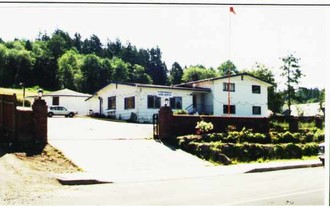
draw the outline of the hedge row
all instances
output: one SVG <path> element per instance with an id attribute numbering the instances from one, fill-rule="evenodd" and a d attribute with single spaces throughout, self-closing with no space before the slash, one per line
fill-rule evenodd
<path id="1" fill-rule="evenodd" d="M 181 139 L 179 142 L 179 147 L 184 150 L 206 160 L 211 160 L 211 161 L 223 164 L 230 164 L 233 160 L 241 162 L 245 162 L 256 161 L 260 159 L 264 160 L 285 159 L 291 159 L 302 158 L 302 156 L 310 156 L 317 155 L 318 151 L 318 143 L 294 144 L 295 143 L 277 144 L 268 144 L 246 143 L 237 143 L 239 144 L 230 143 L 212 142 L 206 143 L 191 141 L 185 141 L 188 139 Z"/>
<path id="2" fill-rule="evenodd" d="M 324 141 L 325 136 L 323 130 L 318 130 L 314 132 L 301 133 L 297 132 L 298 133 L 292 133 L 288 131 L 284 132 L 271 132 L 266 134 L 258 133 L 253 133 L 252 130 L 246 129 L 244 128 L 240 131 L 230 131 L 226 133 L 220 133 L 206 134 L 202 136 L 201 142 L 212 142 L 235 143 L 245 143 L 243 142 L 252 143 L 268 144 L 273 143 L 275 144 L 280 143 L 301 143 L 320 142 Z"/>

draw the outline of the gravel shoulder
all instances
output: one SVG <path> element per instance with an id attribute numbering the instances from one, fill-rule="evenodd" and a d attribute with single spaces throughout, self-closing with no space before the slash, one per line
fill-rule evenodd
<path id="1" fill-rule="evenodd" d="M 0 205 L 15 205 L 38 204 L 39 201 L 51 198 L 52 192 L 64 187 L 53 177 L 54 174 L 71 173 L 82 171 L 80 168 L 64 157 L 62 153 L 50 145 L 47 145 L 41 155 L 28 156 L 24 153 L 8 153 L 0 152 L 0 196 L 1 194 Z"/>

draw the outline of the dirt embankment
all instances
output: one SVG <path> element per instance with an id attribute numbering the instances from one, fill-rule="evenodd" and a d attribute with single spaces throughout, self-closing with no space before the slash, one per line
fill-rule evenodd
<path id="1" fill-rule="evenodd" d="M 62 153 L 51 146 L 47 145 L 41 155 L 28 156 L 24 153 L 0 153 L 0 205 L 11 204 L 21 205 L 32 204 L 38 204 L 38 200 L 45 199 L 51 197 L 51 192 L 62 187 L 54 177 L 53 179 L 53 174 L 78 172 L 82 170 L 79 168 L 69 160 L 65 158 Z"/>

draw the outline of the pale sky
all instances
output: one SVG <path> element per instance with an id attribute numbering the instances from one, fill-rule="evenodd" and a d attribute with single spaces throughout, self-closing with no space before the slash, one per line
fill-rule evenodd
<path id="1" fill-rule="evenodd" d="M 168 68 L 176 61 L 183 67 L 198 64 L 215 68 L 225 61 L 230 58 L 240 70 L 250 68 L 257 62 L 264 64 L 268 67 L 272 68 L 278 82 L 283 82 L 279 76 L 281 63 L 280 58 L 292 53 L 297 57 L 301 58 L 300 62 L 302 73 L 306 75 L 301 81 L 301 86 L 325 88 L 326 78 L 326 52 L 329 35 L 329 28 L 325 25 L 330 23 L 330 7 L 294 7 L 272 6 L 234 6 L 236 15 L 229 12 L 229 6 L 145 6 L 101 5 L 97 6 L 69 5 L 24 5 L 20 4 L 12 5 L 0 4 L 0 17 L 1 21 L 0 38 L 6 41 L 13 40 L 14 38 L 35 40 L 40 32 L 51 35 L 55 29 L 60 29 L 69 33 L 72 38 L 76 32 L 81 34 L 83 38 L 88 38 L 93 34 L 97 35 L 105 46 L 108 39 L 114 42 L 118 37 L 124 44 L 128 41 L 139 48 L 149 48 L 159 46 L 162 52 L 162 56 Z"/>

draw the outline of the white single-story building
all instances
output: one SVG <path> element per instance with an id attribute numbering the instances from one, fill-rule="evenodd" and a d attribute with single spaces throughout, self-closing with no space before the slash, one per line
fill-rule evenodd
<path id="1" fill-rule="evenodd" d="M 63 89 L 56 91 L 52 92 L 43 94 L 43 98 L 46 102 L 48 106 L 55 105 L 60 105 L 72 110 L 78 111 L 78 115 L 88 115 L 89 107 L 85 100 L 93 95 L 78 92 L 68 89 Z M 32 99 L 32 101 L 34 101 L 34 97 L 26 97 Z"/>
<path id="2" fill-rule="evenodd" d="M 139 122 L 151 122 L 153 114 L 158 113 L 159 108 L 165 105 L 167 99 L 169 107 L 170 105 L 174 110 L 185 109 L 192 105 L 192 95 L 207 93 L 211 91 L 206 88 L 191 88 L 168 86 L 129 83 L 125 84 L 121 83 L 112 83 L 98 91 L 95 95 L 87 100 L 90 106 L 90 110 L 94 113 L 115 117 L 117 119 L 127 120 L 131 118 L 132 113 L 136 114 L 137 120 Z"/>
<path id="3" fill-rule="evenodd" d="M 151 122 L 153 114 L 158 113 L 159 108 L 167 103 L 174 111 L 182 109 L 187 111 L 191 114 L 195 113 L 222 116 L 249 117 L 268 117 L 267 88 L 273 85 L 251 75 L 246 73 L 234 75 L 208 79 L 171 86 L 166 86 L 143 84 L 133 84 L 112 83 L 101 89 L 92 96 L 86 100 L 92 112 L 114 117 L 118 119 L 129 120 L 134 113 L 138 122 Z"/>

